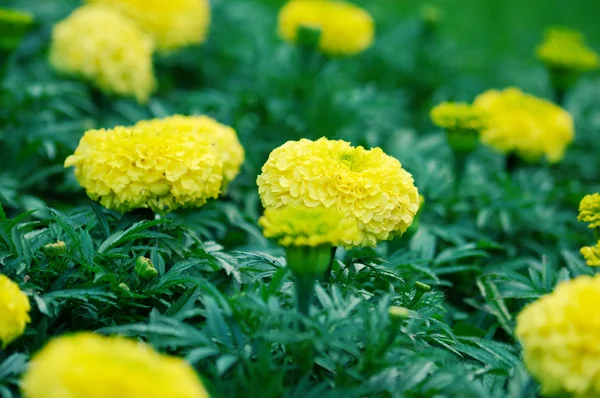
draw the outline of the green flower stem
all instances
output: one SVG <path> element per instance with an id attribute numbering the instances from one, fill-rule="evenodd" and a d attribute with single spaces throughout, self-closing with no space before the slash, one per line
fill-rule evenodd
<path id="1" fill-rule="evenodd" d="M 309 312 L 310 306 L 314 293 L 315 283 L 317 279 L 315 275 L 309 274 L 301 274 L 295 273 L 296 281 L 296 292 L 297 306 L 298 312 L 309 318 Z"/>
<path id="2" fill-rule="evenodd" d="M 519 157 L 515 154 L 511 153 L 506 156 L 506 158 L 505 169 L 508 174 L 512 175 L 521 165 L 521 161 Z"/>
<path id="3" fill-rule="evenodd" d="M 600 227 L 596 227 L 594 230 L 594 234 L 595 242 L 596 242 L 600 241 Z"/>
<path id="4" fill-rule="evenodd" d="M 428 285 L 420 282 L 416 282 L 415 285 L 416 292 L 412 299 L 408 305 L 407 308 L 414 308 L 418 303 L 421 299 L 425 293 L 431 291 L 431 287 Z"/>
<path id="5" fill-rule="evenodd" d="M 335 256 L 337 249 L 337 247 L 332 247 L 331 250 L 331 258 L 327 269 L 324 274 L 323 279 L 324 281 L 329 282 L 331 279 L 332 270 L 333 264 L 335 260 Z"/>

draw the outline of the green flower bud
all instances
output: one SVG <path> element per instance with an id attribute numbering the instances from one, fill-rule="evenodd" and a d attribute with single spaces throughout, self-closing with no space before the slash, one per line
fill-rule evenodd
<path id="1" fill-rule="evenodd" d="M 126 292 L 130 292 L 131 291 L 128 285 L 124 283 L 120 283 L 118 286 L 118 288 L 122 291 Z"/>
<path id="2" fill-rule="evenodd" d="M 420 282 L 416 281 L 418 282 L 415 282 L 415 287 L 418 291 L 427 292 L 431 291 L 431 286 L 428 285 L 424 283 Z"/>
<path id="3" fill-rule="evenodd" d="M 409 317 L 410 315 L 410 310 L 404 307 L 396 306 L 391 306 L 388 310 L 388 314 L 390 318 L 394 321 L 398 321 L 403 320 Z"/>
<path id="4" fill-rule="evenodd" d="M 65 253 L 67 249 L 66 243 L 63 241 L 59 240 L 55 243 L 51 243 L 44 245 L 41 249 L 42 253 L 48 257 L 57 257 L 60 255 Z"/>
<path id="5" fill-rule="evenodd" d="M 137 274 L 140 279 L 145 280 L 150 280 L 157 277 L 158 273 L 150 259 L 145 257 L 141 256 L 136 259 L 134 268 L 134 272 Z"/>

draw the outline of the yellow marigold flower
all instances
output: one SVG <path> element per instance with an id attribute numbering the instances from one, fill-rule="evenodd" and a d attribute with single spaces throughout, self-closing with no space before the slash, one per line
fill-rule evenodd
<path id="1" fill-rule="evenodd" d="M 105 5 L 117 10 L 127 17 L 135 21 L 141 28 L 145 32 L 152 37 L 158 49 L 168 51 L 194 44 L 202 43 L 207 35 L 211 17 L 209 0 L 87 0 L 88 3 Z"/>
<path id="2" fill-rule="evenodd" d="M 600 242 L 599 240 L 596 246 L 585 247 L 581 248 L 581 253 L 585 259 L 588 266 L 600 266 Z"/>
<path id="3" fill-rule="evenodd" d="M 581 201 L 579 207 L 579 211 L 578 220 L 589 223 L 589 228 L 600 228 L 600 193 L 593 193 L 595 194 L 586 195 Z"/>
<path id="4" fill-rule="evenodd" d="M 487 113 L 487 126 L 481 131 L 481 138 L 482 142 L 503 153 L 513 152 L 528 161 L 536 161 L 543 157 L 553 164 L 563 159 L 567 146 L 574 140 L 574 127 L 573 120 L 570 114 L 560 107 L 550 102 L 525 93 L 516 88 L 508 88 L 502 91 L 490 90 L 478 96 L 474 103 L 474 107 Z"/>
<path id="5" fill-rule="evenodd" d="M 18 285 L 5 276 L 0 274 L 0 341 L 3 347 L 5 347 L 23 334 L 26 324 L 30 322 L 29 312 L 30 310 L 30 303 L 28 298 L 20 289 Z"/>
<path id="6" fill-rule="evenodd" d="M 80 333 L 54 338 L 39 352 L 33 358 L 22 380 L 21 386 L 24 398 L 112 398 L 116 397 L 139 398 L 208 398 L 209 396 L 192 367 L 182 359 L 159 354 L 147 344 L 120 337 L 106 337 L 89 333 Z"/>
<path id="7" fill-rule="evenodd" d="M 50 51 L 50 63 L 58 72 L 80 76 L 90 81 L 103 92 L 135 96 L 139 102 L 146 102 L 155 87 L 152 59 L 153 46 L 150 39 L 133 22 L 114 11 L 100 6 L 87 5 L 78 9 L 65 19 L 54 26 Z"/>
<path id="8" fill-rule="evenodd" d="M 544 41 L 537 47 L 536 54 L 539 60 L 545 63 L 549 68 L 554 69 L 570 70 L 580 72 L 597 69 L 600 65 L 600 58 L 598 54 L 586 45 L 584 36 L 580 32 L 565 28 L 551 28 L 546 31 Z"/>
<path id="9" fill-rule="evenodd" d="M 366 11 L 355 5 L 341 1 L 325 0 L 290 0 L 280 11 L 278 25 L 279 34 L 285 41 L 296 42 L 299 27 L 318 29 L 321 33 L 320 37 L 319 48 L 325 53 L 333 55 L 352 55 L 363 51 L 370 47 L 374 39 L 375 31 L 373 19 Z"/>
<path id="10" fill-rule="evenodd" d="M 560 283 L 553 293 L 549 294 L 530 304 L 520 313 L 517 319 L 516 334 L 523 348 L 524 360 L 529 372 L 541 383 L 543 395 L 566 394 L 573 397 L 595 397 L 600 396 L 600 347 L 597 340 L 600 333 L 600 312 L 596 309 L 600 299 L 600 275 L 592 276 L 581 276 L 570 281 Z"/>
<path id="11" fill-rule="evenodd" d="M 222 191 L 225 191 L 229 183 L 234 180 L 239 173 L 241 166 L 244 161 L 244 149 L 238 139 L 236 132 L 233 128 L 219 123 L 213 119 L 206 116 L 188 116 L 175 115 L 167 118 L 139 122 L 135 127 L 144 128 L 151 126 L 158 126 L 166 128 L 174 128 L 180 131 L 188 132 L 195 131 L 206 136 L 215 143 L 217 150 L 223 161 L 223 182 Z"/>
<path id="12" fill-rule="evenodd" d="M 485 114 L 483 111 L 468 104 L 464 103 L 443 102 L 432 109 L 430 115 L 431 119 L 435 125 L 450 130 L 464 130 L 479 131 L 485 127 Z"/>
<path id="13" fill-rule="evenodd" d="M 362 147 L 352 147 L 348 142 L 331 140 L 323 138 L 316 141 L 304 139 L 297 141 L 290 141 L 273 151 L 262 169 L 262 174 L 258 177 L 257 182 L 262 203 L 265 208 L 277 208 L 289 206 L 322 207 L 335 210 L 348 218 L 352 218 L 357 221 L 361 234 L 360 239 L 345 240 L 344 246 L 365 245 L 374 246 L 378 240 L 386 240 L 402 234 L 411 225 L 419 207 L 419 195 L 411 175 L 403 169 L 399 161 L 387 155 L 379 148 L 367 150 Z"/>
<path id="14" fill-rule="evenodd" d="M 265 210 L 264 216 L 260 218 L 259 223 L 263 228 L 263 232 L 266 237 L 276 239 L 283 246 L 316 246 L 323 245 L 338 246 L 348 242 L 359 240 L 361 236 L 355 218 L 346 218 L 335 210 L 322 208 L 288 207 L 274 209 L 270 208 Z"/>
<path id="15" fill-rule="evenodd" d="M 123 212 L 138 208 L 148 208 L 157 213 L 169 212 L 181 207 L 198 207 L 204 205 L 208 199 L 218 197 L 222 180 L 222 163 L 213 143 L 207 136 L 194 131 L 188 131 L 162 126 L 148 126 L 144 128 L 133 128 L 119 127 L 109 130 L 89 130 L 83 136 L 75 153 L 66 159 L 65 167 L 75 166 L 75 176 L 92 200 L 98 200 L 105 207 Z"/>

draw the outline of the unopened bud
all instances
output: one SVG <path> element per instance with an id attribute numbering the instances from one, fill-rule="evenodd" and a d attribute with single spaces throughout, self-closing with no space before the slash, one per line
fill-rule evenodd
<path id="1" fill-rule="evenodd" d="M 51 243 L 44 245 L 41 249 L 42 253 L 43 253 L 48 257 L 56 257 L 66 252 L 67 248 L 66 243 L 63 241 L 58 240 L 56 243 Z"/>
<path id="2" fill-rule="evenodd" d="M 145 257 L 141 256 L 136 259 L 134 268 L 134 272 L 138 275 L 140 279 L 145 280 L 150 280 L 157 277 L 158 273 L 150 259 Z"/>
<path id="3" fill-rule="evenodd" d="M 397 321 L 399 321 L 408 318 L 410 315 L 410 310 L 404 307 L 396 306 L 391 306 L 388 310 L 388 314 L 392 320 Z"/>
<path id="4" fill-rule="evenodd" d="M 131 291 L 128 285 L 124 283 L 119 283 L 118 288 L 122 291 L 126 292 L 130 292 Z"/>

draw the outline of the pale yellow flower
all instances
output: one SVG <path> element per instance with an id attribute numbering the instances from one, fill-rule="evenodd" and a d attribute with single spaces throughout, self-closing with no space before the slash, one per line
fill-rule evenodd
<path id="1" fill-rule="evenodd" d="M 28 297 L 22 292 L 17 284 L 4 275 L 0 275 L 0 342 L 3 348 L 22 335 L 26 327 L 26 324 L 30 322 L 29 312 L 30 310 L 30 303 Z"/>

